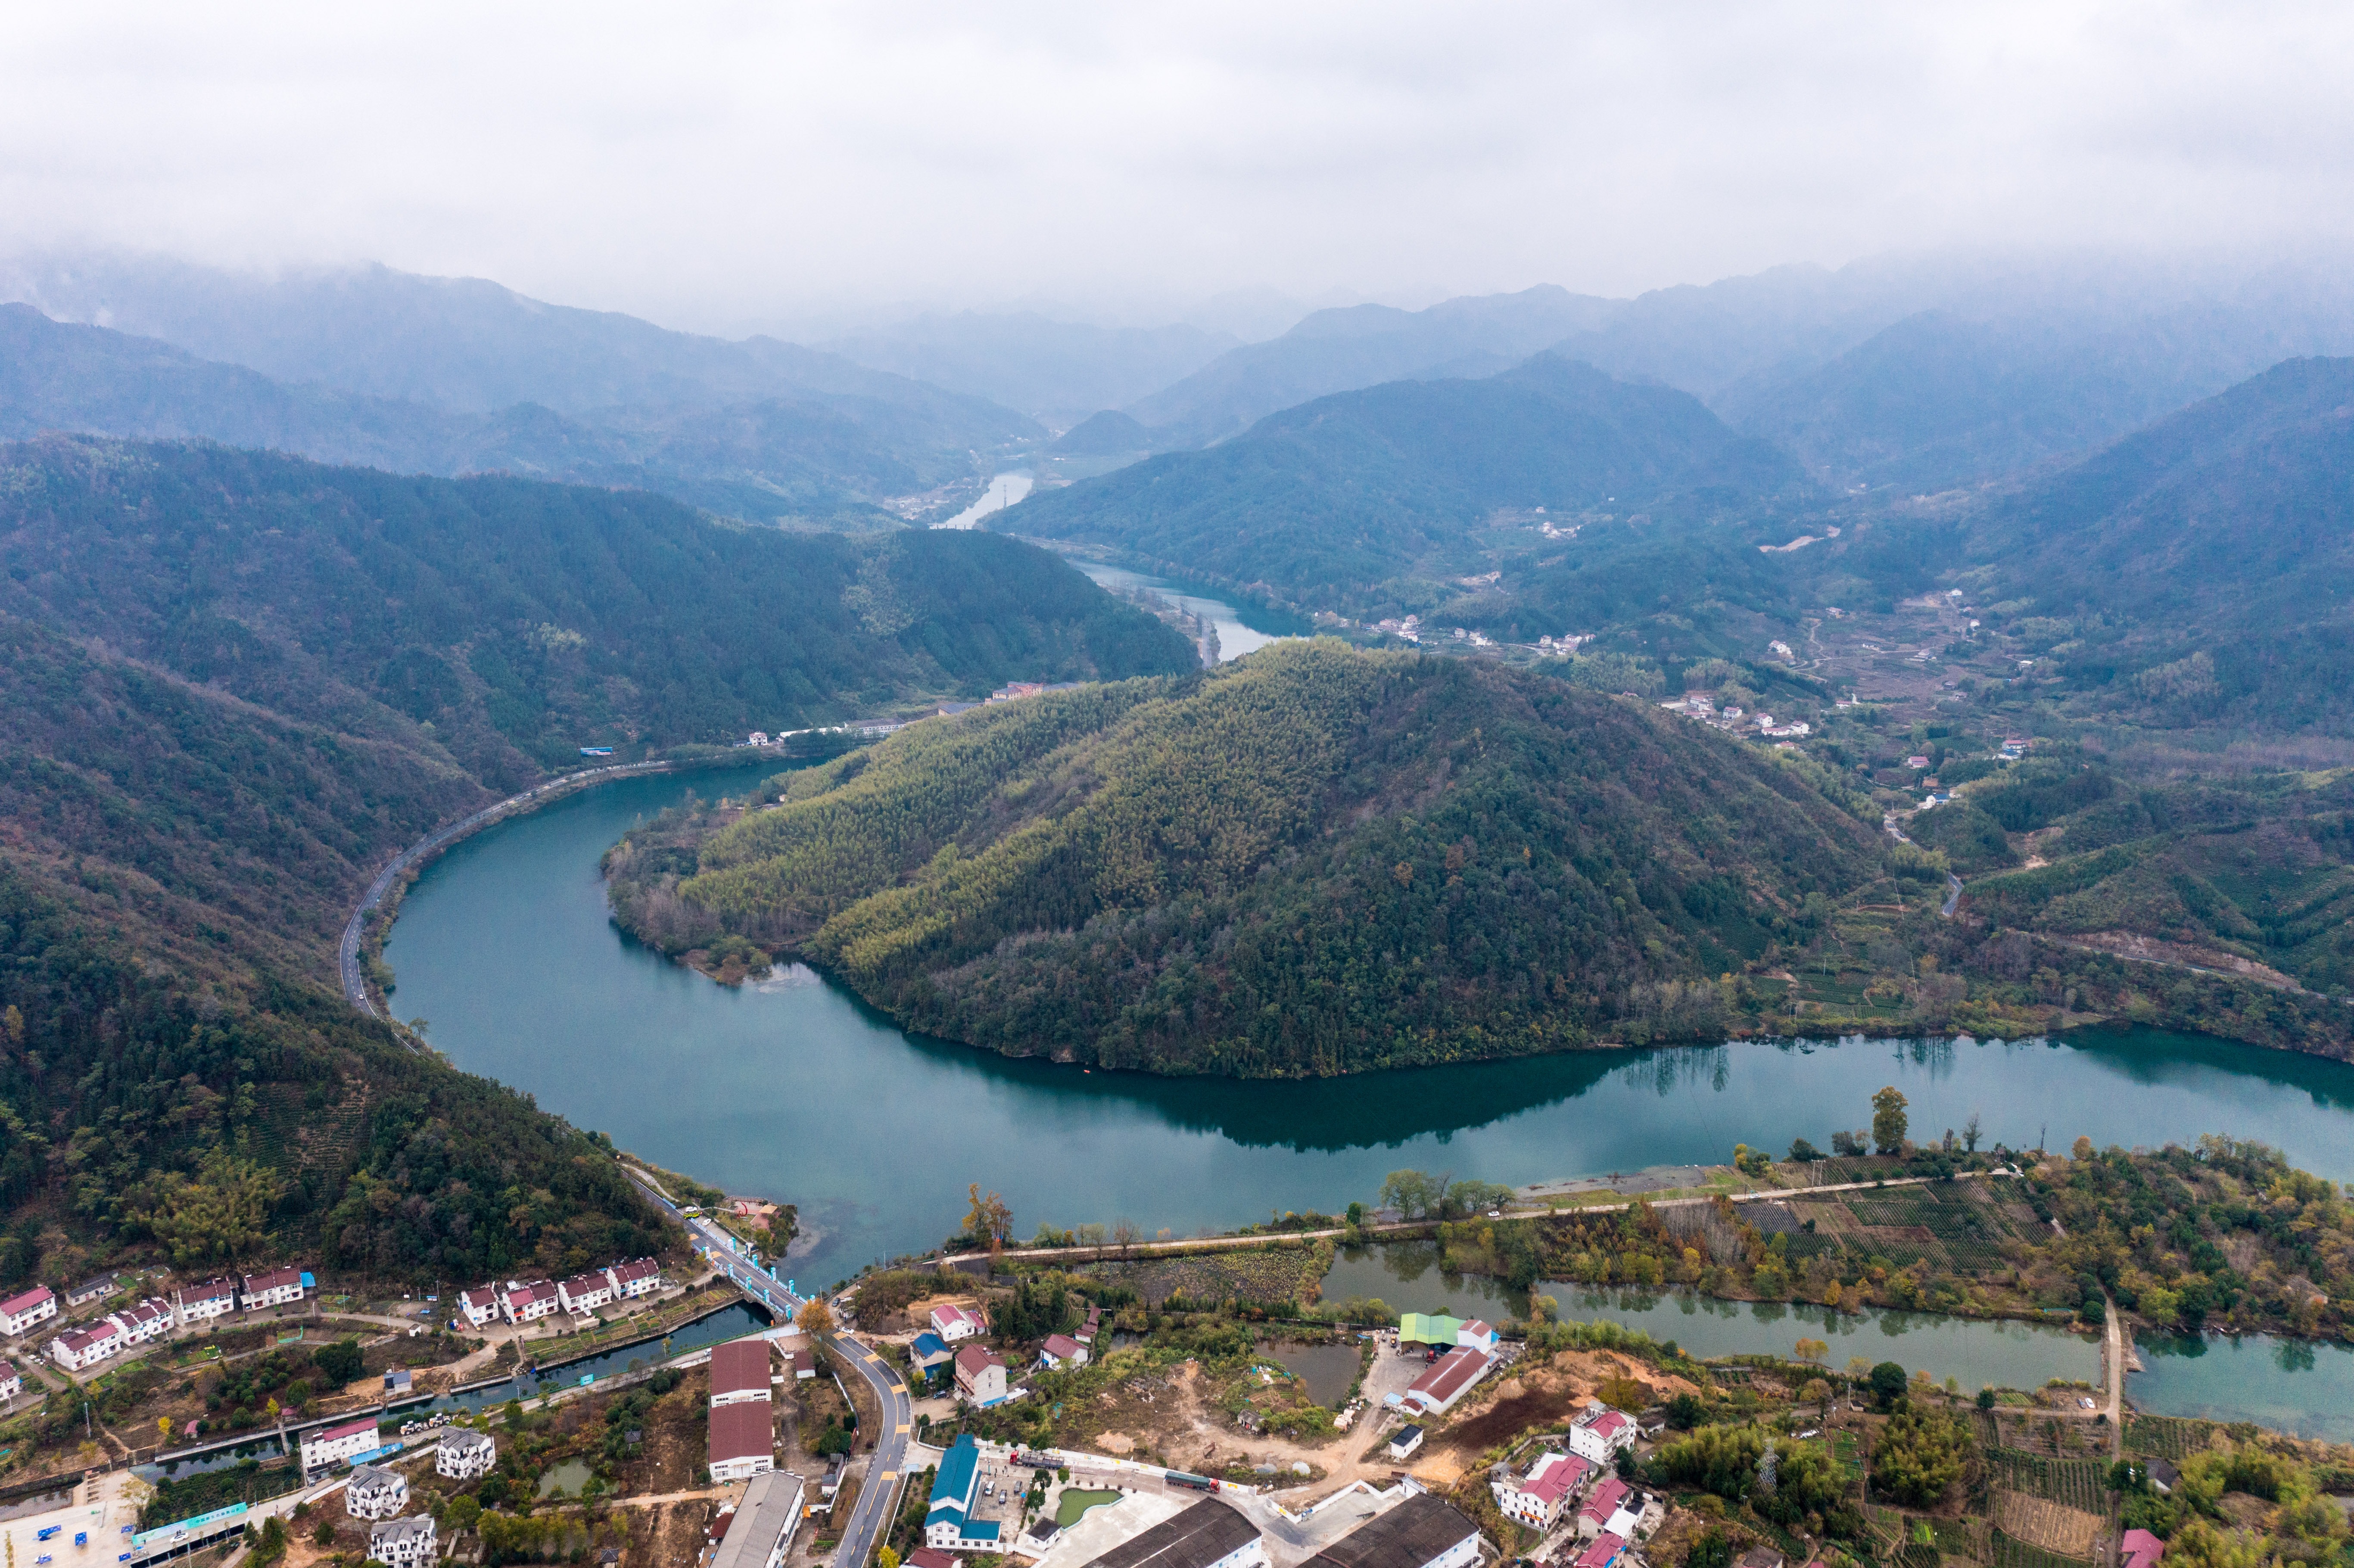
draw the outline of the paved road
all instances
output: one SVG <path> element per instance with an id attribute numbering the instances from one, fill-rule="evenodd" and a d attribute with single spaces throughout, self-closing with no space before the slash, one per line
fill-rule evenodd
<path id="1" fill-rule="evenodd" d="M 863 1568 L 886 1531 L 913 1426 L 912 1397 L 895 1368 L 871 1349 L 845 1332 L 836 1331 L 829 1341 L 838 1356 L 858 1372 L 875 1392 L 881 1416 L 866 1473 L 832 1561 L 836 1568 Z M 651 1200 L 704 1241 L 719 1271 L 781 1319 L 795 1318 L 806 1301 L 736 1252 L 732 1236 L 705 1218 L 686 1216 L 653 1181 L 627 1164 L 624 1170 Z"/>
<path id="2" fill-rule="evenodd" d="M 360 966 L 359 949 L 367 915 L 380 905 L 398 876 L 406 869 L 452 842 L 517 810 L 588 785 L 631 775 L 669 771 L 676 765 L 666 760 L 610 766 L 562 776 L 501 801 L 437 831 L 396 855 L 377 873 L 349 917 L 338 948 L 338 968 L 343 991 L 350 1003 L 372 1019 L 384 1016 L 369 996 Z"/>

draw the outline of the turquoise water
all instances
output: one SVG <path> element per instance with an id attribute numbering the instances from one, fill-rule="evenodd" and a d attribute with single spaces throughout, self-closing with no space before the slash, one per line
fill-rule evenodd
<path id="1" fill-rule="evenodd" d="M 1799 1337 L 1820 1339 L 1829 1345 L 1828 1364 L 1840 1368 L 1859 1355 L 1874 1363 L 1893 1360 L 1911 1372 L 1926 1369 L 1940 1384 L 1950 1375 L 1970 1393 L 1986 1384 L 2033 1389 L 2054 1378 L 2096 1381 L 2100 1375 L 2099 1340 L 2056 1328 L 1879 1309 L 1843 1313 L 1807 1304 L 1738 1303 L 1675 1291 L 1588 1287 L 1573 1283 L 1542 1282 L 1537 1291 L 1553 1298 L 1565 1319 L 1616 1321 L 1704 1358 L 1736 1353 L 1791 1354 Z M 1378 1298 L 1397 1311 L 1447 1312 L 1459 1317 L 1526 1316 L 1527 1298 L 1493 1278 L 1441 1274 L 1435 1244 L 1411 1243 L 1344 1250 L 1323 1284 L 1326 1301 Z"/>
<path id="2" fill-rule="evenodd" d="M 2137 1407 L 2158 1414 L 2254 1423 L 2304 1436 L 2354 1443 L 2354 1346 L 2285 1340 L 2263 1334 L 2238 1338 L 2138 1338 L 2136 1347 L 2145 1370 L 2127 1374 L 2126 1395 Z"/>
<path id="3" fill-rule="evenodd" d="M 1306 626 L 1291 624 L 1292 618 L 1274 616 L 1255 609 L 1247 611 L 1194 588 L 1158 577 L 1076 557 L 1068 557 L 1070 564 L 1099 584 L 1110 588 L 1144 588 L 1211 623 L 1218 633 L 1220 662 L 1233 661 L 1283 637 L 1301 634 Z"/>
<path id="4" fill-rule="evenodd" d="M 2144 1030 L 2048 1043 L 1883 1042 L 1735 1044 L 1712 1048 L 1604 1052 L 1304 1083 L 1156 1078 L 1005 1058 L 911 1035 L 807 970 L 763 988 L 725 989 L 636 947 L 609 923 L 595 863 L 628 825 L 695 790 L 706 797 L 743 789 L 768 769 L 625 780 L 586 792 L 464 842 L 424 873 L 387 944 L 399 1015 L 428 1017 L 433 1044 L 458 1065 L 528 1090 L 546 1107 L 650 1159 L 729 1189 L 798 1203 L 804 1231 L 790 1261 L 806 1283 L 843 1277 L 866 1261 L 933 1246 L 960 1225 L 969 1182 L 1003 1193 L 1021 1231 L 1130 1217 L 1149 1234 L 1227 1228 L 1288 1208 L 1337 1209 L 1376 1194 L 1387 1171 L 1407 1166 L 1511 1183 L 1726 1158 L 1736 1140 L 1773 1148 L 1869 1123 L 1871 1092 L 1892 1082 L 1911 1097 L 1915 1132 L 1935 1135 L 1980 1112 L 1988 1139 L 2064 1147 L 2080 1134 L 2132 1146 L 2221 1132 L 2280 1144 L 2299 1165 L 2341 1180 L 2354 1175 L 2354 1067 Z"/>

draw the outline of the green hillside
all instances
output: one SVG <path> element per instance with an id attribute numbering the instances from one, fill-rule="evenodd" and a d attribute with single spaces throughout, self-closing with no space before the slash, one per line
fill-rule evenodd
<path id="1" fill-rule="evenodd" d="M 1686 393 L 1617 381 L 1587 366 L 1542 355 L 1488 379 L 1399 382 L 1322 398 L 1263 418 L 1242 436 L 1204 451 L 1165 454 L 1097 479 L 1039 493 L 992 519 L 992 527 L 1023 535 L 1084 542 L 1306 607 L 1357 614 L 1426 606 L 1447 578 L 1490 570 L 1487 552 L 1500 546 L 1552 555 L 1534 512 L 1572 525 L 1596 510 L 1617 522 L 1658 503 L 1662 518 L 1709 520 L 1799 485 L 1797 465 L 1775 450 L 1736 436 Z M 1509 514 L 1509 545 L 1490 537 L 1500 514 Z"/>
<path id="2" fill-rule="evenodd" d="M 679 895 L 758 939 L 803 950 L 910 1025 L 994 1050 L 1166 1072 L 1299 1076 L 1518 1054 L 1612 1040 L 1691 1037 L 1724 1027 L 1710 979 L 1794 937 L 1809 908 L 1878 874 L 1882 839 L 1809 782 L 1808 770 L 1651 710 L 1551 679 L 1419 655 L 1363 653 L 1318 641 L 1281 644 L 1206 674 L 1042 697 L 917 726 L 863 754 L 792 779 L 786 805 L 751 816 L 711 840 Z"/>
<path id="3" fill-rule="evenodd" d="M 594 1138 L 535 1109 L 527 1097 L 457 1072 L 345 1003 L 334 977 L 334 938 L 366 879 L 398 849 L 609 737 L 631 753 L 980 691 L 1008 678 L 1186 670 L 1191 646 L 1040 551 L 987 535 L 907 534 L 856 542 L 718 525 L 659 498 L 499 480 L 410 480 L 217 448 L 58 440 L 0 449 L 0 1284 L 77 1278 L 102 1261 L 147 1258 L 193 1269 L 285 1255 L 393 1280 L 557 1272 L 662 1248 L 666 1236 Z"/>

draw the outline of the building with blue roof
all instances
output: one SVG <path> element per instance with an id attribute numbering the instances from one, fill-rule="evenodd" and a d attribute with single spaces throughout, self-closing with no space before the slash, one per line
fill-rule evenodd
<path id="1" fill-rule="evenodd" d="M 910 1362 L 916 1370 L 928 1375 L 935 1369 L 954 1360 L 954 1352 L 938 1334 L 928 1330 L 917 1335 L 909 1346 Z"/>
<path id="2" fill-rule="evenodd" d="M 946 1451 L 937 1471 L 926 1518 L 926 1545 L 941 1551 L 1000 1552 L 1001 1548 L 999 1522 L 970 1518 L 980 1490 L 980 1454 L 976 1439 L 969 1433 L 960 1435 Z"/>

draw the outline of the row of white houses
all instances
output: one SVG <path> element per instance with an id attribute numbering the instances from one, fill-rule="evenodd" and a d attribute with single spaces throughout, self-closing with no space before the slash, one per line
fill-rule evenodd
<path id="1" fill-rule="evenodd" d="M 175 1291 L 172 1300 L 151 1297 L 57 1336 L 46 1348 L 50 1358 L 69 1372 L 78 1372 L 179 1326 L 210 1320 L 243 1306 L 247 1309 L 285 1305 L 303 1298 L 308 1278 L 300 1269 L 290 1267 L 237 1278 L 223 1277 Z M 37 1287 L 0 1301 L 0 1325 L 10 1337 L 21 1337 L 58 1313 L 58 1297 L 47 1287 Z"/>
<path id="2" fill-rule="evenodd" d="M 498 1319 L 519 1325 L 562 1311 L 573 1315 L 589 1313 L 603 1306 L 659 1292 L 663 1287 L 660 1265 L 649 1257 L 616 1264 L 560 1281 L 507 1281 L 504 1286 L 489 1283 L 460 1294 L 460 1312 L 471 1327 L 480 1328 Z"/>

